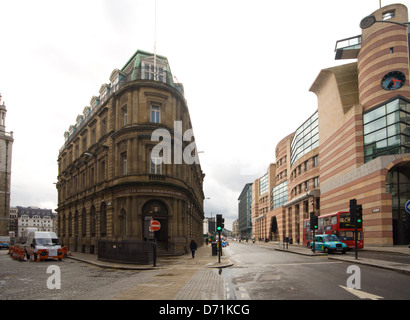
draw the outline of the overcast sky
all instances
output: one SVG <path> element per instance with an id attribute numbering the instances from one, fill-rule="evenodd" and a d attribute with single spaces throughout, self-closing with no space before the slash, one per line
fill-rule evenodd
<path id="1" fill-rule="evenodd" d="M 346 0 L 342 1 L 314 0 L 275 1 L 271 0 L 157 0 L 157 53 L 168 58 L 172 73 L 184 86 L 198 150 L 203 171 L 206 175 L 204 184 L 206 216 L 222 213 L 226 219 L 226 228 L 231 229 L 233 220 L 237 218 L 237 199 L 245 184 L 263 175 L 271 162 L 275 162 L 275 147 L 280 140 L 297 129 L 317 108 L 317 98 L 309 89 L 321 69 L 353 61 L 346 60 L 339 62 L 334 60 L 335 41 L 361 34 L 360 20 L 379 8 L 379 0 Z M 7 108 L 6 130 L 14 132 L 11 191 L 11 206 L 36 206 L 53 209 L 57 208 L 57 191 L 54 184 L 57 180 L 57 158 L 64 141 L 63 134 L 89 104 L 93 95 L 98 96 L 101 85 L 109 82 L 109 76 L 115 68 L 121 69 L 138 49 L 153 52 L 155 0 L 38 0 L 0 1 L 0 92 Z M 410 8 L 409 1 L 383 1 L 382 5 L 400 2 Z"/>

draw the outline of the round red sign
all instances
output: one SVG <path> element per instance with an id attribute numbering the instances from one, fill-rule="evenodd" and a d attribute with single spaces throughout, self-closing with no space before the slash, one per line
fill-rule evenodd
<path id="1" fill-rule="evenodd" d="M 160 230 L 161 226 L 160 222 L 156 220 L 152 220 L 150 224 L 150 227 L 151 231 L 156 231 Z"/>

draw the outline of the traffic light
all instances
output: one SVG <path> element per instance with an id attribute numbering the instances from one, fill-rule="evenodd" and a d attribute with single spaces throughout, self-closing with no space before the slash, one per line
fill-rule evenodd
<path id="1" fill-rule="evenodd" d="M 318 228 L 318 218 L 319 217 L 315 216 L 314 212 L 311 212 L 310 215 L 310 226 L 311 230 L 317 230 Z"/>
<path id="2" fill-rule="evenodd" d="M 362 222 L 362 205 L 357 205 L 356 210 L 356 216 L 357 220 L 356 220 L 359 226 Z"/>
<path id="3" fill-rule="evenodd" d="M 221 214 L 217 214 L 216 217 L 216 221 L 217 231 L 221 231 L 223 227 L 222 215 Z"/>
<path id="4" fill-rule="evenodd" d="M 351 224 L 354 225 L 356 224 L 357 214 L 357 200 L 355 199 L 351 199 L 349 203 L 350 221 Z"/>

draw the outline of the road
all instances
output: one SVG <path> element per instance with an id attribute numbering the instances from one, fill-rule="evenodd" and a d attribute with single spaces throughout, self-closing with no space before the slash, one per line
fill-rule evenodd
<path id="1" fill-rule="evenodd" d="M 347 273 L 348 269 L 351 264 L 344 262 L 327 259 L 327 256 L 307 256 L 277 251 L 273 249 L 248 243 L 239 243 L 233 242 L 225 251 L 234 263 L 234 267 L 223 269 L 221 276 L 225 279 L 227 295 L 227 299 L 234 300 L 291 300 L 295 299 L 330 300 L 336 299 L 340 300 L 369 299 L 410 299 L 410 276 L 396 272 L 360 265 L 360 290 L 349 290 L 348 280 L 354 273 Z"/>
<path id="2" fill-rule="evenodd" d="M 62 261 L 46 261 L 40 262 L 18 261 L 13 259 L 7 254 L 7 250 L 0 250 L 0 300 L 89 300 L 112 299 L 118 294 L 136 285 L 148 281 L 158 274 L 159 271 L 142 272 L 122 270 L 104 269 L 96 267 L 71 259 L 65 259 Z M 54 277 L 56 273 L 47 269 L 51 266 L 56 266 L 60 269 L 61 289 L 57 290 L 48 288 L 47 282 L 50 277 Z"/>
<path id="3" fill-rule="evenodd" d="M 158 295 L 158 289 L 165 286 L 170 293 L 164 299 L 214 299 L 231 301 L 236 300 L 332 300 L 387 299 L 410 300 L 410 275 L 362 265 L 358 265 L 360 273 L 360 290 L 351 291 L 347 282 L 352 275 L 347 273 L 350 263 L 328 259 L 326 255 L 318 256 L 306 256 L 287 252 L 275 251 L 274 247 L 233 242 L 224 251 L 235 265 L 231 267 L 215 269 L 207 268 L 204 262 L 203 267 L 195 265 L 191 257 L 183 257 L 175 258 L 178 263 L 170 265 L 170 269 L 143 271 L 104 269 L 71 259 L 60 261 L 32 262 L 21 262 L 11 259 L 5 250 L 0 250 L 0 300 L 91 300 L 133 298 L 140 299 L 150 297 L 155 300 Z M 48 267 L 57 266 L 61 273 L 61 290 L 49 289 L 48 283 L 53 274 L 48 271 Z M 218 292 L 211 290 L 211 294 L 205 295 L 208 287 L 218 288 Z M 180 282 L 180 288 L 174 286 Z M 147 296 L 147 292 L 151 292 L 152 296 Z M 182 280 L 188 281 L 186 286 Z M 161 297 L 165 297 L 161 290 Z M 171 294 L 175 290 L 175 295 Z"/>

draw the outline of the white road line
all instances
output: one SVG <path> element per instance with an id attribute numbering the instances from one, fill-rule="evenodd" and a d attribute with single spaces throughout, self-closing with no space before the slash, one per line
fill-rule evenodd
<path id="1" fill-rule="evenodd" d="M 383 297 L 368 293 L 361 290 L 354 289 L 339 285 L 342 288 L 354 295 L 361 299 L 365 299 L 376 300 L 383 299 Z"/>

